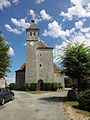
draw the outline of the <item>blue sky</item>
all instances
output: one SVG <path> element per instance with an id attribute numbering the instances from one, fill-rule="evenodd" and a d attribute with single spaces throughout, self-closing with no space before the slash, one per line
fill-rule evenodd
<path id="1" fill-rule="evenodd" d="M 26 47 L 25 46 L 26 38 L 26 34 L 25 29 L 29 27 L 31 19 L 35 19 L 37 26 L 40 30 L 40 35 L 39 39 L 49 46 L 54 47 L 53 54 L 54 52 L 54 61 L 58 66 L 59 64 L 58 60 L 57 62 L 57 58 L 59 55 L 63 55 L 63 52 L 59 49 L 64 46 L 69 42 L 73 43 L 77 42 L 81 43 L 84 42 L 86 46 L 90 46 L 90 0 L 0 0 L 0 28 L 3 32 L 3 34 L 8 42 L 6 42 L 10 45 L 10 49 L 8 52 L 9 56 L 10 55 L 12 60 L 11 65 L 12 67 L 10 68 L 11 72 L 6 75 L 8 75 L 6 79 L 7 79 L 8 83 L 15 81 L 15 70 L 19 69 L 21 65 L 25 62 Z"/>

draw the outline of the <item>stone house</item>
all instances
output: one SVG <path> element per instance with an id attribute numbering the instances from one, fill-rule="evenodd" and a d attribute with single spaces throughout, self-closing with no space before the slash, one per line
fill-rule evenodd
<path id="1" fill-rule="evenodd" d="M 21 66 L 19 70 L 16 71 L 16 82 L 17 88 L 21 88 L 19 87 L 24 83 L 38 83 L 38 90 L 43 90 L 44 88 L 43 89 L 43 84 L 46 82 L 56 82 L 61 83 L 64 88 L 64 77 L 61 75 L 60 77 L 59 72 L 60 70 L 59 69 L 56 65 L 56 64 L 53 63 L 53 48 L 51 47 L 49 47 L 42 42 L 43 41 L 38 40 L 39 34 L 39 30 L 36 26 L 34 20 L 32 20 L 30 27 L 26 29 L 26 63 L 25 63 Z"/>

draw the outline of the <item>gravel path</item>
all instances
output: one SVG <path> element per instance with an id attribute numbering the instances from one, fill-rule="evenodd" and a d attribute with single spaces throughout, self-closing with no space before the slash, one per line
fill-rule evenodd
<path id="1" fill-rule="evenodd" d="M 7 103 L 3 106 L 0 106 L 0 120 L 8 120 L 6 119 L 11 120 L 70 120 L 70 118 L 64 114 L 62 99 L 66 94 L 66 92 L 49 93 L 39 94 L 32 94 L 23 92 L 15 91 L 15 97 L 14 101 L 11 101 Z"/>

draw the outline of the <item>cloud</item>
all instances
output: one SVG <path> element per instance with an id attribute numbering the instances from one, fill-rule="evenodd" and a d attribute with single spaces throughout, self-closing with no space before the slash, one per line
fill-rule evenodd
<path id="1" fill-rule="evenodd" d="M 45 1 L 46 0 L 35 0 L 36 3 L 39 4 Z"/>
<path id="2" fill-rule="evenodd" d="M 83 0 L 70 0 L 70 2 L 74 5 L 72 7 L 68 8 L 66 13 L 62 11 L 60 14 L 62 16 L 66 19 L 71 20 L 75 17 L 82 18 L 86 17 L 90 17 L 90 2 L 89 4 L 90 0 L 85 0 L 87 1 Z"/>
<path id="3" fill-rule="evenodd" d="M 12 28 L 10 25 L 6 24 L 5 27 L 7 30 L 7 31 L 15 33 L 19 35 L 20 34 L 24 31 L 25 31 L 26 28 L 30 27 L 30 23 L 26 22 L 25 19 L 20 19 L 18 20 L 14 18 L 11 18 L 11 22 L 15 25 L 16 28 Z"/>
<path id="4" fill-rule="evenodd" d="M 12 47 L 9 47 L 8 55 L 13 56 L 15 55 L 15 53 Z"/>
<path id="5" fill-rule="evenodd" d="M 19 0 L 10 0 L 12 1 L 8 0 L 0 0 L 0 10 L 3 10 L 3 8 L 8 7 L 9 7 L 13 4 L 12 3 L 18 4 L 19 2 Z"/>
<path id="6" fill-rule="evenodd" d="M 13 0 L 12 2 L 17 4 L 18 2 L 19 4 L 19 0 Z"/>
<path id="7" fill-rule="evenodd" d="M 25 22 L 25 19 L 20 19 L 18 20 L 14 18 L 11 18 L 11 22 L 15 25 L 19 27 L 21 27 L 25 29 L 29 27 L 30 27 L 30 23 Z"/>
<path id="8" fill-rule="evenodd" d="M 52 20 L 52 16 L 49 15 L 49 13 L 48 15 L 44 9 L 39 12 L 41 13 L 37 14 L 36 14 L 34 10 L 30 9 L 29 11 L 29 15 L 33 18 L 32 19 L 36 20 L 35 21 L 37 25 L 39 22 L 45 21 Z"/>
<path id="9" fill-rule="evenodd" d="M 8 30 L 6 31 L 12 32 L 18 34 L 20 34 L 23 33 L 16 28 L 12 29 L 14 28 L 11 28 L 11 26 L 7 24 L 6 23 L 5 28 Z"/>
<path id="10" fill-rule="evenodd" d="M 48 15 L 44 9 L 40 11 L 41 18 L 44 20 L 51 20 L 52 18 L 49 14 Z"/>
<path id="11" fill-rule="evenodd" d="M 0 10 L 3 10 L 4 7 L 8 7 L 12 5 L 11 4 L 9 0 L 0 0 Z"/>
<path id="12" fill-rule="evenodd" d="M 75 27 L 78 29 L 82 28 L 82 27 L 84 23 L 85 22 L 80 20 L 77 22 L 75 22 Z"/>
<path id="13" fill-rule="evenodd" d="M 55 21 L 54 21 L 48 24 L 48 30 L 45 30 L 43 34 L 43 36 L 50 36 L 54 38 L 62 37 L 60 38 L 65 39 L 65 37 L 69 37 L 70 35 L 70 33 L 71 35 L 73 31 L 74 33 L 75 29 L 73 28 L 70 30 L 68 30 L 68 29 L 64 31 L 61 24 L 60 26 L 59 23 Z"/>

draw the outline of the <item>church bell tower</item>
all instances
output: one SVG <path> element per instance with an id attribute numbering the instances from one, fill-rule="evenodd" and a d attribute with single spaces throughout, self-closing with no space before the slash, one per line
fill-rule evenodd
<path id="1" fill-rule="evenodd" d="M 25 81 L 26 83 L 30 82 L 29 83 L 34 82 L 38 81 L 36 79 L 36 53 L 38 38 L 39 34 L 39 30 L 40 29 L 36 28 L 35 21 L 33 20 L 32 19 L 30 27 L 26 29 L 26 68 Z"/>

